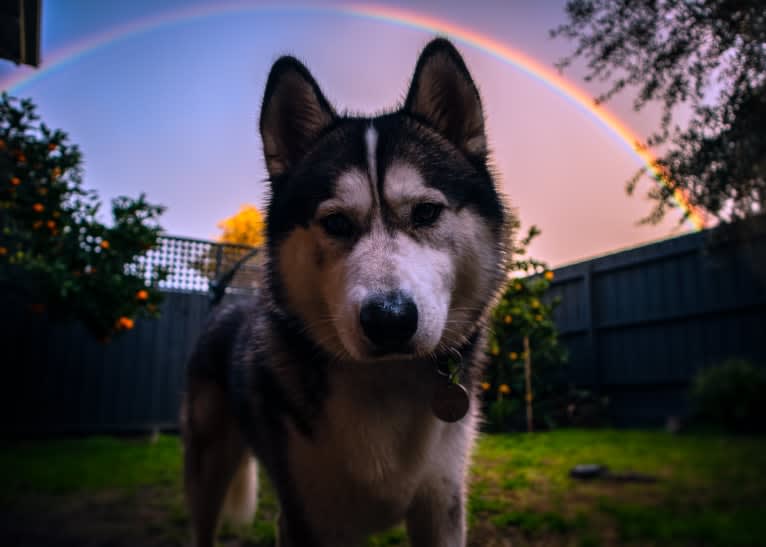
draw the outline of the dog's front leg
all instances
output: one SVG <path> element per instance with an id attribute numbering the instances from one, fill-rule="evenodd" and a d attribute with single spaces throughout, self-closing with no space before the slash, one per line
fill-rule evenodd
<path id="1" fill-rule="evenodd" d="M 296 526 L 297 521 L 288 517 L 284 509 L 281 509 L 277 518 L 277 530 L 276 547 L 318 547 L 316 539 L 310 536 L 305 526 Z"/>
<path id="2" fill-rule="evenodd" d="M 407 529 L 412 547 L 466 547 L 465 487 L 457 481 L 447 477 L 440 477 L 423 486 L 414 500 L 406 515 Z"/>

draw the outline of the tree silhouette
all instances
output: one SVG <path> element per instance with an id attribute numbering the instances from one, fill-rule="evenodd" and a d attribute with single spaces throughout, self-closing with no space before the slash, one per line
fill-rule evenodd
<path id="1" fill-rule="evenodd" d="M 747 217 L 763 211 L 766 203 L 766 19 L 766 8 L 762 0 L 569 0 L 566 5 L 567 22 L 551 31 L 551 35 L 576 41 L 576 50 L 557 64 L 563 70 L 579 57 L 587 61 L 586 81 L 600 80 L 608 83 L 608 89 L 595 100 L 602 103 L 627 88 L 635 89 L 634 110 L 639 111 L 652 101 L 662 104 L 661 124 L 641 145 L 657 148 L 660 153 L 654 166 L 670 181 L 669 187 L 655 185 L 648 195 L 657 203 L 644 222 L 659 222 L 671 204 L 674 190 L 679 188 L 693 204 L 724 220 Z M 645 167 L 627 182 L 628 193 L 633 193 L 636 184 L 647 171 Z M 686 108 L 691 115 L 683 125 L 677 120 Z"/>

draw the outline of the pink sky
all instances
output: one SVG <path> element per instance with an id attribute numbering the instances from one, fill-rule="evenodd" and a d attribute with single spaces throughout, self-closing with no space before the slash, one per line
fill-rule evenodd
<path id="1" fill-rule="evenodd" d="M 269 64 L 281 54 L 292 53 L 304 60 L 330 99 L 339 109 L 370 113 L 393 107 L 403 96 L 420 48 L 432 37 L 430 33 L 385 22 L 310 11 L 245 11 L 182 22 L 116 41 L 12 90 L 16 95 L 33 97 L 48 124 L 66 129 L 85 154 L 85 182 L 105 198 L 146 192 L 150 200 L 169 206 L 163 224 L 168 233 L 202 238 L 216 236 L 215 222 L 236 212 L 245 201 L 262 205 L 266 191 L 265 175 L 255 123 Z M 679 211 L 654 228 L 636 224 L 652 207 L 641 197 L 652 183 L 644 181 L 636 197 L 625 196 L 624 183 L 642 163 L 625 144 L 561 94 L 515 68 L 475 48 L 458 44 L 482 92 L 496 169 L 503 188 L 525 225 L 536 224 L 544 231 L 532 249 L 534 255 L 556 265 L 678 233 Z M 548 30 L 563 21 L 563 2 L 551 2 L 508 2 L 502 9 L 493 2 L 410 2 L 408 9 L 456 23 L 504 43 L 550 66 L 573 46 L 548 37 Z M 51 0 L 44 2 L 43 58 L 88 36 L 132 20 L 175 9 L 188 3 L 139 1 L 118 7 L 101 2 Z M 639 135 L 646 135 L 657 119 L 650 114 L 632 112 L 628 94 L 607 107 Z M 570 81 L 595 95 L 601 87 L 585 88 L 577 69 L 564 74 Z M 4 62 L 0 68 L 0 80 L 13 76 L 20 70 Z"/>

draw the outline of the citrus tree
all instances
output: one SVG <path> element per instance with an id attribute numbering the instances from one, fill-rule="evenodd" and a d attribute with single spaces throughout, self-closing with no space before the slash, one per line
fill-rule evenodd
<path id="1" fill-rule="evenodd" d="M 509 279 L 498 302 L 490 317 L 491 324 L 488 350 L 490 362 L 482 387 L 485 392 L 489 427 L 493 429 L 521 428 L 527 413 L 527 406 L 534 410 L 535 422 L 548 426 L 553 426 L 553 406 L 561 387 L 558 374 L 566 360 L 566 350 L 559 344 L 557 330 L 552 318 L 553 311 L 558 304 L 558 299 L 546 299 L 545 296 L 555 275 L 544 262 L 527 257 L 527 249 L 531 241 L 541 233 L 534 225 L 525 237 L 515 245 L 512 253 L 515 258 L 509 267 Z"/>
<path id="2" fill-rule="evenodd" d="M 22 301 L 35 313 L 44 313 L 54 319 L 79 320 L 99 339 L 106 340 L 115 333 L 131 329 L 137 317 L 157 315 L 161 296 L 154 284 L 166 274 L 160 271 L 147 271 L 139 258 L 156 245 L 161 229 L 158 223 L 163 207 L 148 203 L 143 195 L 137 198 L 119 197 L 111 202 L 111 223 L 107 225 L 99 220 L 100 202 L 96 193 L 82 188 L 82 154 L 62 130 L 52 130 L 39 120 L 34 104 L 29 100 L 18 100 L 3 93 L 0 99 L 0 288 L 7 294 L 21 295 Z"/>

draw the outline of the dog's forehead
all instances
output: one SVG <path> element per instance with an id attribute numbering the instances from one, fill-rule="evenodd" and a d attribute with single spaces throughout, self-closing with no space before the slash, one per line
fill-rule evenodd
<path id="1" fill-rule="evenodd" d="M 418 169 L 413 165 L 404 161 L 396 161 L 386 169 L 382 186 L 383 199 L 390 206 L 396 206 L 402 204 L 410 204 L 415 201 L 428 200 L 443 202 L 447 200 L 440 191 L 427 185 L 426 181 Z"/>
<path id="2" fill-rule="evenodd" d="M 327 202 L 329 206 L 338 205 L 358 211 L 366 211 L 378 206 L 382 200 L 386 206 L 393 208 L 423 200 L 444 201 L 445 197 L 440 191 L 428 185 L 420 170 L 414 163 L 403 157 L 386 158 L 385 164 L 380 166 L 378 148 L 380 136 L 376 127 L 370 122 L 363 135 L 365 156 L 363 161 L 364 169 L 353 165 L 339 174 L 334 185 L 334 197 Z"/>
<path id="3" fill-rule="evenodd" d="M 373 206 L 374 198 L 373 186 L 368 173 L 358 168 L 354 167 L 340 174 L 335 184 L 335 198 L 346 207 L 364 211 L 368 210 Z"/>
<path id="4" fill-rule="evenodd" d="M 381 192 L 386 207 L 394 209 L 404 205 L 408 205 L 421 201 L 445 202 L 447 200 L 441 192 L 428 186 L 416 167 L 406 163 L 395 163 L 384 170 L 382 184 L 375 184 L 376 176 L 369 172 L 365 172 L 357 168 L 352 168 L 340 174 L 335 183 L 334 196 L 319 207 L 319 214 L 324 213 L 326 209 L 342 208 L 361 212 L 365 212 L 378 206 Z"/>

